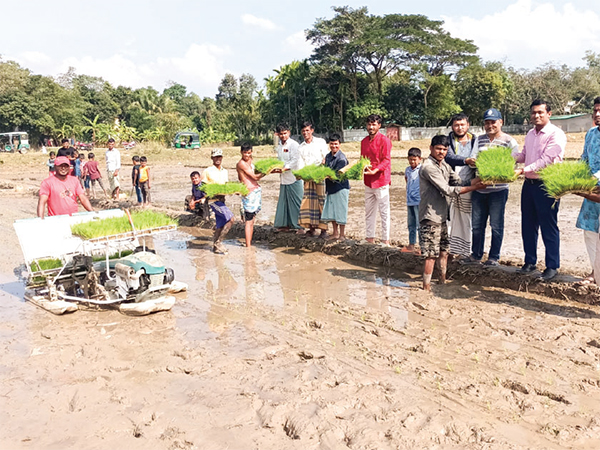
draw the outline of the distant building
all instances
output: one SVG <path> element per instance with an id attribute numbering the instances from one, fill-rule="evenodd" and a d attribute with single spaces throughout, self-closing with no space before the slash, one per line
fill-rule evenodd
<path id="1" fill-rule="evenodd" d="M 562 129 L 565 133 L 569 133 L 584 132 L 590 129 L 593 125 L 592 115 L 588 113 L 580 113 L 582 114 L 560 115 L 552 115 L 550 119 L 553 124 Z"/>

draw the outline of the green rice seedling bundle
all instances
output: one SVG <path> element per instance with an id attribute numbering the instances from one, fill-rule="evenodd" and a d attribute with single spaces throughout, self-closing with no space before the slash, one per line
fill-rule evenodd
<path id="1" fill-rule="evenodd" d="M 568 193 L 591 193 L 595 190 L 598 180 L 593 176 L 587 163 L 582 161 L 567 161 L 550 165 L 546 167 L 539 172 L 540 177 L 544 183 L 544 187 L 549 196 L 557 199 Z"/>
<path id="2" fill-rule="evenodd" d="M 476 160 L 476 165 L 479 176 L 483 183 L 488 184 L 506 183 L 514 181 L 517 178 L 514 172 L 515 168 L 515 161 L 511 154 L 512 150 L 506 147 L 496 146 L 487 149 L 479 153 Z"/>
<path id="3" fill-rule="evenodd" d="M 72 234 L 85 239 L 90 239 L 130 232 L 133 231 L 126 215 L 122 217 L 110 218 L 99 220 L 94 220 L 89 222 L 72 225 L 71 230 Z M 136 231 L 172 225 L 177 225 L 177 221 L 171 218 L 165 214 L 148 210 L 143 211 L 136 211 L 131 213 L 132 218 Z"/>
<path id="4" fill-rule="evenodd" d="M 371 163 L 369 159 L 365 157 L 361 157 L 360 160 L 353 165 L 347 170 L 343 172 L 339 172 L 339 179 L 343 181 L 344 180 L 362 180 L 363 178 L 365 168 L 370 167 Z"/>
<path id="5" fill-rule="evenodd" d="M 284 167 L 284 162 L 276 158 L 265 158 L 258 160 L 254 163 L 256 173 L 257 172 L 266 175 L 273 171 L 275 169 L 280 169 Z"/>
<path id="6" fill-rule="evenodd" d="M 249 191 L 245 184 L 238 182 L 227 182 L 229 183 L 222 184 L 210 183 L 202 184 L 201 189 L 209 198 L 217 196 L 221 196 L 238 194 L 243 195 L 248 195 Z"/>
<path id="7" fill-rule="evenodd" d="M 51 258 L 47 259 L 36 260 L 30 264 L 31 271 L 34 272 L 50 270 L 59 268 L 63 266 L 62 260 L 58 259 Z"/>
<path id="8" fill-rule="evenodd" d="M 313 181 L 319 183 L 323 181 L 327 178 L 334 180 L 338 180 L 336 174 L 331 168 L 321 165 L 319 166 L 310 164 L 306 166 L 299 170 L 292 172 L 296 177 L 300 178 L 305 181 Z"/>

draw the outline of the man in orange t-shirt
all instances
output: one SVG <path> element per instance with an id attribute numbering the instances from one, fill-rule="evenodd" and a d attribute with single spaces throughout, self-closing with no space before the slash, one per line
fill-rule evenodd
<path id="1" fill-rule="evenodd" d="M 48 205 L 48 216 L 61 215 L 70 215 L 78 211 L 78 205 L 77 200 L 78 196 L 85 210 L 92 211 L 93 209 L 79 181 L 76 177 L 68 175 L 71 169 L 70 160 L 64 156 L 60 156 L 55 159 L 55 167 L 56 171 L 55 175 L 51 175 L 42 182 L 39 193 L 39 198 L 37 210 L 37 216 L 43 219 L 46 207 Z"/>

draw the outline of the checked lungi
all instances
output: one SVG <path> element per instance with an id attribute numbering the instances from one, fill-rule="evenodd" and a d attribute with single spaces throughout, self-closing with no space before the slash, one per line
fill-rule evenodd
<path id="1" fill-rule="evenodd" d="M 321 221 L 321 217 L 326 197 L 326 193 L 325 182 L 317 183 L 313 181 L 304 181 L 304 194 L 300 209 L 299 224 L 304 227 L 309 227 L 327 230 L 327 224 Z"/>

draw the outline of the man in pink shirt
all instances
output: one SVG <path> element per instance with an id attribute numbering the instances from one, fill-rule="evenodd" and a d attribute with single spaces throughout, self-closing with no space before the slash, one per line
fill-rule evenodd
<path id="1" fill-rule="evenodd" d="M 56 171 L 55 175 L 51 175 L 42 182 L 39 193 L 39 199 L 37 209 L 37 216 L 43 219 L 46 207 L 48 205 L 48 216 L 61 215 L 70 215 L 78 211 L 78 205 L 77 200 L 78 196 L 85 210 L 92 211 L 92 207 L 78 179 L 74 176 L 70 176 L 71 166 L 69 159 L 63 155 L 55 159 L 55 167 Z"/>
<path id="2" fill-rule="evenodd" d="M 522 223 L 522 237 L 525 256 L 525 262 L 519 272 L 525 274 L 536 271 L 538 234 L 540 229 L 545 248 L 545 263 L 546 267 L 540 278 L 545 281 L 549 281 L 555 277 L 560 266 L 560 238 L 558 224 L 559 201 L 552 198 L 547 195 L 537 172 L 549 165 L 562 162 L 566 144 L 566 136 L 561 129 L 550 123 L 551 109 L 547 101 L 538 99 L 533 101 L 530 107 L 530 121 L 535 127 L 527 133 L 521 153 L 512 153 L 517 163 L 524 163 L 524 168 L 515 170 L 517 174 L 524 174 L 525 178 L 522 190 L 521 201 Z"/>
<path id="3" fill-rule="evenodd" d="M 378 209 L 381 218 L 382 230 L 382 241 L 383 245 L 389 245 L 390 227 L 390 208 L 389 189 L 391 181 L 391 141 L 385 136 L 379 132 L 382 124 L 382 117 L 374 114 L 367 116 L 367 127 L 368 136 L 361 141 L 361 156 L 369 158 L 371 166 L 365 170 L 364 178 L 365 188 L 366 239 L 370 244 L 374 242 L 376 223 L 376 216 Z"/>

